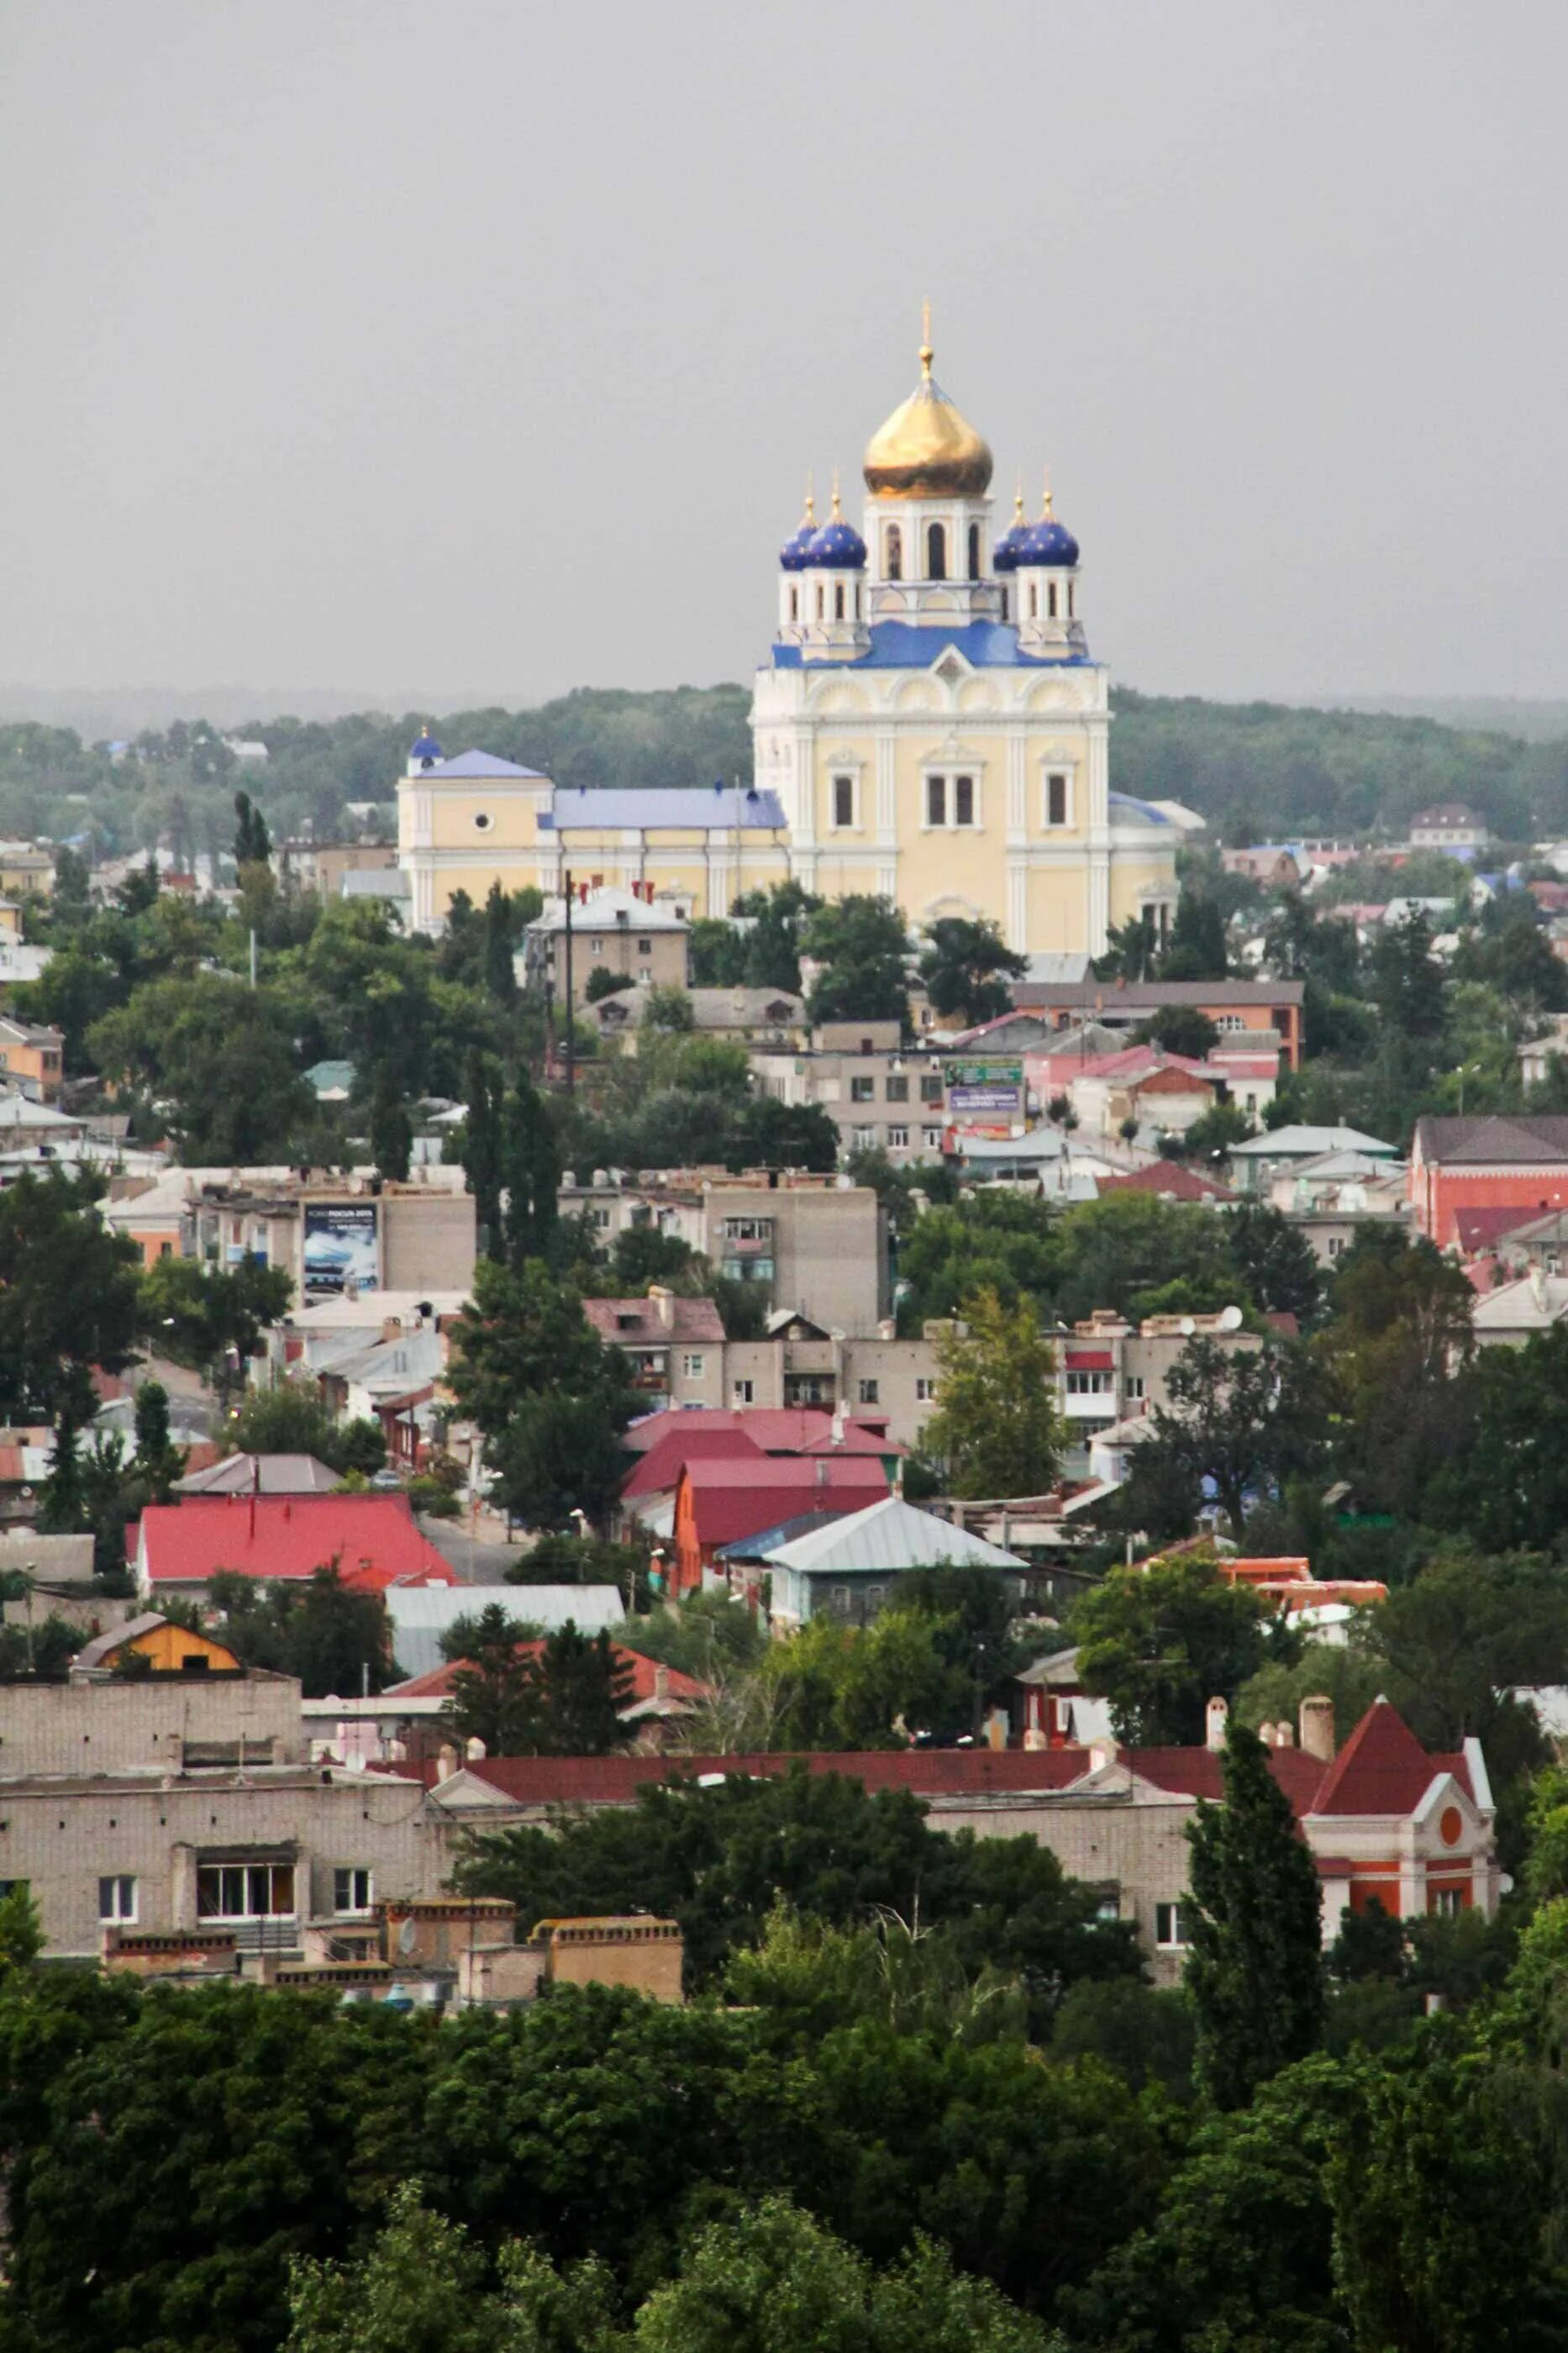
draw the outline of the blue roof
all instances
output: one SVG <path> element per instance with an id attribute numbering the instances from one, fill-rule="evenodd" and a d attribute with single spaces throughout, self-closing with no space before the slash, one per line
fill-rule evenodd
<path id="1" fill-rule="evenodd" d="M 1120 809 L 1130 813 L 1145 823 L 1163 827 L 1169 827 L 1173 821 L 1152 804 L 1131 796 L 1110 791 L 1108 795 L 1108 807 L 1112 810 Z"/>
<path id="2" fill-rule="evenodd" d="M 543 779 L 544 772 L 521 765 L 478 749 L 471 749 L 459 755 L 441 761 L 432 774 L 442 779 L 449 777 L 513 777 Z"/>
<path id="3" fill-rule="evenodd" d="M 846 667 L 914 669 L 930 667 L 951 645 L 976 668 L 1091 666 L 1087 655 L 1070 654 L 1042 659 L 1020 652 L 1016 628 L 984 621 L 951 626 L 921 626 L 895 620 L 871 624 L 869 651 L 846 657 Z M 800 647 L 776 643 L 771 651 L 773 668 L 802 667 Z M 815 662 L 810 667 L 835 666 Z"/>
<path id="4" fill-rule="evenodd" d="M 552 827 L 635 829 L 784 829 L 787 822 L 782 805 L 774 792 L 728 786 L 721 788 L 677 788 L 556 787 L 552 798 Z"/>

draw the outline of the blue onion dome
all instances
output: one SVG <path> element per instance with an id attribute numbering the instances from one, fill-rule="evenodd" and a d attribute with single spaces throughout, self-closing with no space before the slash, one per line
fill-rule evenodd
<path id="1" fill-rule="evenodd" d="M 997 574 L 1011 573 L 1016 569 L 1019 548 L 1026 529 L 1024 520 L 1024 501 L 1021 482 L 1016 491 L 1013 521 L 1008 530 L 994 544 L 992 554 L 992 568 Z"/>
<path id="2" fill-rule="evenodd" d="M 1018 543 L 1017 565 L 1074 567 L 1079 561 L 1079 544 L 1070 532 L 1055 517 L 1051 492 L 1047 480 L 1040 518 L 1024 532 Z"/>
<path id="3" fill-rule="evenodd" d="M 441 746 L 428 729 L 423 729 L 410 748 L 409 757 L 413 758 L 439 760 L 444 757 Z"/>
<path id="4" fill-rule="evenodd" d="M 867 562 L 867 549 L 863 539 L 843 517 L 837 486 L 833 493 L 830 521 L 812 538 L 805 562 L 810 567 L 851 570 L 864 569 Z"/>
<path id="5" fill-rule="evenodd" d="M 819 529 L 816 514 L 814 497 L 808 486 L 805 497 L 804 515 L 799 526 L 780 550 L 779 561 L 782 568 L 789 572 L 798 572 L 805 568 L 810 546 Z"/>

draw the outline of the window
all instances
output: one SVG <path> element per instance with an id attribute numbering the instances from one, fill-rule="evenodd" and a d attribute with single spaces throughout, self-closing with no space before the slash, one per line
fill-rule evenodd
<path id="1" fill-rule="evenodd" d="M 132 1875 L 110 1875 L 99 1879 L 99 1916 L 101 1923 L 134 1923 L 137 1918 L 137 1878 Z"/>
<path id="2" fill-rule="evenodd" d="M 885 570 L 887 578 L 893 582 L 902 581 L 902 539 L 900 526 L 889 523 L 885 535 Z"/>
<path id="3" fill-rule="evenodd" d="M 739 1406 L 751 1406 L 754 1401 L 754 1384 L 752 1380 L 741 1378 L 734 1381 L 732 1387 L 733 1402 Z"/>
<path id="4" fill-rule="evenodd" d="M 879 1383 L 875 1378 L 860 1379 L 858 1386 L 858 1402 L 862 1405 L 876 1405 L 879 1402 Z"/>
<path id="5" fill-rule="evenodd" d="M 846 618 L 845 591 L 843 584 L 839 583 L 835 586 L 835 618 L 838 621 L 842 621 Z"/>
<path id="6" fill-rule="evenodd" d="M 1463 1891 L 1458 1887 L 1434 1889 L 1430 1894 L 1428 1909 L 1430 1915 L 1447 1918 L 1457 1918 L 1464 1908 Z"/>
<path id="7" fill-rule="evenodd" d="M 1129 1376 L 1124 1384 L 1124 1393 L 1127 1399 L 1134 1402 L 1143 1400 L 1145 1394 L 1145 1384 L 1143 1377 Z"/>
<path id="8" fill-rule="evenodd" d="M 890 1075 L 885 1081 L 885 1098 L 889 1103 L 907 1103 L 910 1099 L 908 1076 L 902 1075 Z"/>
<path id="9" fill-rule="evenodd" d="M 1235 1013 L 1222 1013 L 1214 1017 L 1215 1029 L 1223 1034 L 1234 1034 L 1247 1030 L 1247 1025 L 1244 1017 Z"/>
<path id="10" fill-rule="evenodd" d="M 291 1862 L 256 1863 L 235 1862 L 197 1864 L 197 1919 L 236 1919 L 294 1915 L 294 1868 Z"/>
<path id="11" fill-rule="evenodd" d="M 1110 1376 L 1102 1372 L 1068 1371 L 1066 1376 L 1066 1393 L 1070 1396 L 1100 1396 L 1108 1393 L 1110 1388 Z"/>
<path id="12" fill-rule="evenodd" d="M 869 1075 L 856 1075 L 850 1079 L 850 1100 L 855 1103 L 867 1103 L 875 1099 L 875 1078 Z"/>
<path id="13" fill-rule="evenodd" d="M 689 1379 L 702 1379 L 705 1374 L 705 1354 L 700 1351 L 685 1353 L 682 1359 L 683 1377 Z"/>
<path id="14" fill-rule="evenodd" d="M 334 1912 L 339 1915 L 368 1913 L 373 1906 L 373 1874 L 368 1868 L 354 1866 L 334 1868 Z"/>
<path id="15" fill-rule="evenodd" d="M 724 1237 L 727 1241 L 772 1243 L 773 1221 L 770 1219 L 735 1216 L 726 1218 L 724 1223 Z"/>
<path id="16" fill-rule="evenodd" d="M 473 818 L 473 825 L 477 831 L 485 832 L 492 828 L 493 818 L 488 812 L 478 812 Z"/>
<path id="17" fill-rule="evenodd" d="M 932 1150 L 941 1150 L 942 1143 L 942 1129 L 939 1126 L 928 1126 L 922 1128 L 922 1144 L 925 1148 Z"/>
<path id="18" fill-rule="evenodd" d="M 771 1284 L 774 1275 L 774 1261 L 772 1255 L 725 1256 L 721 1262 L 721 1271 L 729 1280 Z"/>
<path id="19" fill-rule="evenodd" d="M 1010 619 L 1010 593 L 1007 587 L 1004 586 L 1002 590 L 1001 601 L 1002 610 L 1001 617 L 1004 624 L 1007 624 Z"/>
<path id="20" fill-rule="evenodd" d="M 1069 778 L 1065 772 L 1051 772 L 1046 777 L 1046 823 L 1048 828 L 1065 827 L 1069 821 Z"/>
<path id="21" fill-rule="evenodd" d="M 611 1211 L 606 1208 L 592 1208 L 589 1213 L 591 1222 L 596 1230 L 607 1231 L 611 1223 Z"/>
<path id="22" fill-rule="evenodd" d="M 853 828 L 856 824 L 856 781 L 851 775 L 837 775 L 832 778 L 832 823 L 837 828 Z"/>
<path id="23" fill-rule="evenodd" d="M 639 938 L 637 945 L 638 954 L 642 956 L 651 956 L 653 950 L 653 944 L 650 938 Z"/>
<path id="24" fill-rule="evenodd" d="M 0 1879 L 0 1902 L 20 1892 L 25 1894 L 29 1891 L 30 1882 L 25 1879 Z"/>
<path id="25" fill-rule="evenodd" d="M 789 611 L 792 623 L 798 622 L 799 617 L 799 596 L 798 589 L 792 586 L 789 593 Z"/>
<path id="26" fill-rule="evenodd" d="M 1157 1947 L 1163 1949 L 1183 1949 L 1190 1943 L 1186 1905 L 1178 1902 L 1155 1905 L 1155 1941 Z"/>
<path id="27" fill-rule="evenodd" d="M 858 1125 L 850 1129 L 850 1145 L 853 1150 L 874 1150 L 877 1145 L 877 1131 L 873 1125 Z"/>
<path id="28" fill-rule="evenodd" d="M 1332 1236 L 1328 1239 L 1327 1249 L 1328 1258 L 1331 1261 L 1336 1260 L 1342 1252 L 1345 1246 L 1343 1236 Z"/>
<path id="29" fill-rule="evenodd" d="M 920 1099 L 922 1103 L 940 1105 L 943 1100 L 943 1082 L 939 1072 L 921 1076 L 920 1083 Z"/>
<path id="30" fill-rule="evenodd" d="M 1075 617 L 1076 606 L 1075 584 L 1070 578 L 1067 584 L 1067 611 L 1068 619 Z"/>
<path id="31" fill-rule="evenodd" d="M 818 621 L 825 619 L 825 591 L 822 585 L 818 584 L 816 590 L 816 617 Z"/>
<path id="32" fill-rule="evenodd" d="M 1047 617 L 1052 619 L 1058 618 L 1058 585 L 1053 581 L 1047 586 Z"/>
<path id="33" fill-rule="evenodd" d="M 934 1401 L 936 1391 L 936 1384 L 933 1377 L 916 1377 L 915 1392 L 916 1401 L 920 1403 L 929 1403 Z"/>
<path id="34" fill-rule="evenodd" d="M 977 580 L 981 575 L 981 533 L 979 523 L 970 523 L 968 533 L 968 568 L 970 580 Z"/>
<path id="35" fill-rule="evenodd" d="M 945 826 L 947 800 L 945 776 L 932 776 L 926 778 L 926 822 L 928 827 L 938 828 Z"/>
<path id="36" fill-rule="evenodd" d="M 954 826 L 970 827 L 975 823 L 974 782 L 973 776 L 960 776 L 954 780 Z"/>
<path id="37" fill-rule="evenodd" d="M 1032 580 L 1029 585 L 1028 596 L 1028 606 L 1029 617 L 1032 620 L 1038 617 L 1038 597 L 1037 584 Z"/>
<path id="38" fill-rule="evenodd" d="M 900 1150 L 909 1148 L 910 1132 L 907 1126 L 889 1126 L 887 1133 L 887 1145 L 889 1150 Z"/>
<path id="39" fill-rule="evenodd" d="M 933 522 L 928 526 L 926 542 L 927 549 L 927 577 L 933 581 L 942 581 L 947 578 L 947 542 L 945 526 L 939 522 Z"/>

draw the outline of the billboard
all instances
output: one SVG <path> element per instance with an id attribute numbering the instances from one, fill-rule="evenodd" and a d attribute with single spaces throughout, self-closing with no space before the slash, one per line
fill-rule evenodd
<path id="1" fill-rule="evenodd" d="M 957 1120 L 979 1118 L 1021 1118 L 1023 1110 L 1023 1088 L 1017 1084 L 974 1083 L 952 1086 L 949 1092 L 948 1105 L 950 1116 Z"/>
<path id="2" fill-rule="evenodd" d="M 376 1204 L 306 1204 L 303 1214 L 301 1289 L 342 1293 L 351 1282 L 360 1291 L 379 1289 Z"/>
<path id="3" fill-rule="evenodd" d="M 993 1084 L 1021 1088 L 1025 1077 L 1021 1060 L 987 1060 L 961 1059 L 948 1061 L 945 1067 L 951 1085 L 955 1087 L 984 1086 Z"/>

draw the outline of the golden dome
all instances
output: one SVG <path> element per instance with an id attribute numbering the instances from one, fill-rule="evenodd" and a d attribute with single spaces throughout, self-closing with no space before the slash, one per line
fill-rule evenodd
<path id="1" fill-rule="evenodd" d="M 928 305 L 925 338 L 920 354 L 923 376 L 915 392 L 890 416 L 868 442 L 862 465 L 867 489 L 879 497 L 938 498 L 981 495 L 988 489 L 994 467 L 990 448 L 932 379 Z"/>

